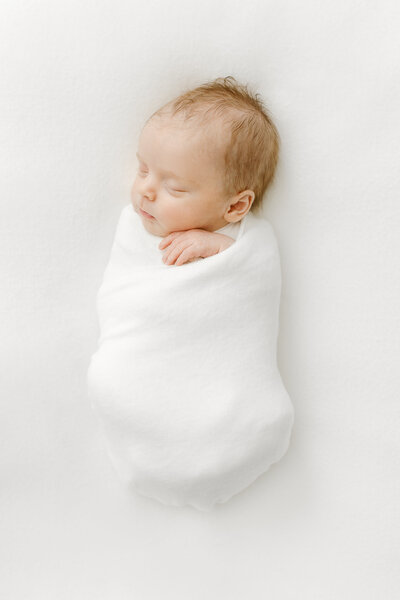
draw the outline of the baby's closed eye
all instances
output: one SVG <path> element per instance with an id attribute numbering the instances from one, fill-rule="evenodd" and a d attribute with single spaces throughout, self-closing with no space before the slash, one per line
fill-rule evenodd
<path id="1" fill-rule="evenodd" d="M 166 187 L 170 190 L 168 191 L 170 191 L 174 193 L 185 193 L 185 190 L 184 190 L 173 188 L 169 186 Z"/>

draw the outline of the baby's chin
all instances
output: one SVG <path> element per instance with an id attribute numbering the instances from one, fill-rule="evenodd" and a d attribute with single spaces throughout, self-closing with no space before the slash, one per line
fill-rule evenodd
<path id="1" fill-rule="evenodd" d="M 180 229 L 174 229 L 170 230 L 161 225 L 154 217 L 150 219 L 141 214 L 139 209 L 135 208 L 135 210 L 139 216 L 146 231 L 155 236 L 163 238 L 175 231 L 180 231 Z"/>
<path id="2" fill-rule="evenodd" d="M 158 222 L 155 218 L 153 219 L 148 219 L 139 213 L 142 223 L 147 232 L 153 235 L 160 237 L 164 237 L 169 234 L 163 230 L 165 229 L 158 223 Z"/>

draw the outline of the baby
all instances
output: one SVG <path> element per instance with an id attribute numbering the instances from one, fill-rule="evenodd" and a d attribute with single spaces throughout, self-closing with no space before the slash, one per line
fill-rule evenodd
<path id="1" fill-rule="evenodd" d="M 97 300 L 100 329 L 99 345 L 91 360 L 88 375 L 88 391 L 106 436 L 108 453 L 123 481 L 143 495 L 173 506 L 191 505 L 203 511 L 224 502 L 252 483 L 287 451 L 294 417 L 293 406 L 280 377 L 276 356 L 281 278 L 278 245 L 270 222 L 253 214 L 273 176 L 278 156 L 278 134 L 260 102 L 230 76 L 190 90 L 152 115 L 141 132 L 137 155 L 140 167 L 132 187 L 132 204 L 122 210 Z M 169 268 L 197 261 L 181 269 Z"/>
<path id="2" fill-rule="evenodd" d="M 163 262 L 168 265 L 179 265 L 222 252 L 234 242 L 234 238 L 218 231 L 234 231 L 247 213 L 260 205 L 265 191 L 273 179 L 279 151 L 279 136 L 261 101 L 230 75 L 207 83 L 185 93 L 153 113 L 146 123 L 140 135 L 137 156 L 139 167 L 131 191 L 133 209 L 140 215 L 144 227 L 149 233 L 163 238 L 158 247 L 163 253 Z"/>

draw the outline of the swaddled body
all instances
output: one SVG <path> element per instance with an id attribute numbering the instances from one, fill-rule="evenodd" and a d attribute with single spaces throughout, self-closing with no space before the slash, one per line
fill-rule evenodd
<path id="1" fill-rule="evenodd" d="M 165 265 L 151 258 L 155 237 L 143 228 L 140 218 L 130 205 L 122 210 L 108 265 L 98 295 L 100 337 L 98 349 L 92 357 L 88 374 L 89 396 L 102 424 L 111 458 L 121 477 L 140 493 L 165 503 L 180 506 L 188 504 L 204 511 L 240 492 L 282 457 L 288 448 L 294 415 L 293 407 L 281 380 L 276 360 L 281 278 L 278 248 L 270 222 L 249 212 L 241 221 L 236 241 L 223 252 L 178 267 Z"/>
<path id="2" fill-rule="evenodd" d="M 270 222 L 252 213 L 273 178 L 278 154 L 278 133 L 258 98 L 227 76 L 189 91 L 152 114 L 141 133 L 137 153 L 139 166 L 131 194 L 131 203 L 121 213 L 110 257 L 98 295 L 99 345 L 91 360 L 88 373 L 88 389 L 92 405 L 101 420 L 111 458 L 121 477 L 141 494 L 178 506 L 188 504 L 205 511 L 239 493 L 286 453 L 294 418 L 293 406 L 282 383 L 276 361 L 281 276 L 278 248 Z"/>

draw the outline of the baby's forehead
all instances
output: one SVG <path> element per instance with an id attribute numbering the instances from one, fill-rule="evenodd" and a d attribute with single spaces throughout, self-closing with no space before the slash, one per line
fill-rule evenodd
<path id="1" fill-rule="evenodd" d="M 213 139 L 217 136 L 218 138 L 228 135 L 228 129 L 225 121 L 219 115 L 211 114 L 206 116 L 203 114 L 186 116 L 182 113 L 172 114 L 170 111 L 165 113 L 157 114 L 151 119 L 151 124 L 161 129 L 168 129 L 178 131 L 184 135 L 187 135 L 193 138 L 208 139 Z"/>
<path id="2" fill-rule="evenodd" d="M 213 162 L 215 168 L 222 169 L 224 164 L 225 151 L 228 139 L 228 134 L 220 119 L 210 120 L 205 123 L 199 120 L 185 120 L 180 116 L 178 120 L 176 116 L 168 116 L 163 119 L 163 121 L 159 120 L 156 126 L 165 131 L 173 136 L 176 131 L 181 136 L 188 140 L 187 150 L 190 154 L 194 152 L 196 156 L 200 156 L 199 152 Z M 157 128 L 155 131 L 157 136 Z"/>

